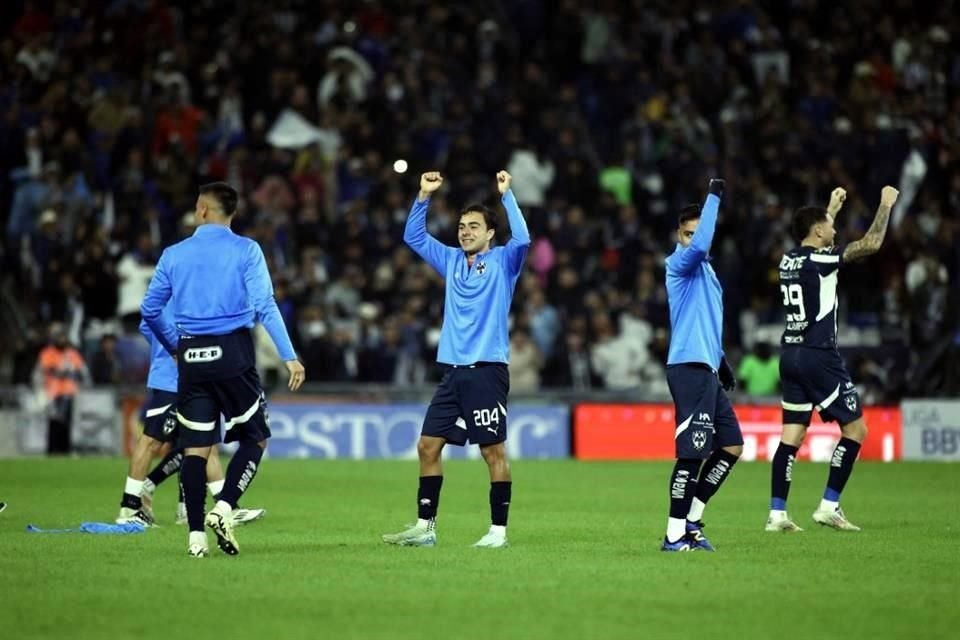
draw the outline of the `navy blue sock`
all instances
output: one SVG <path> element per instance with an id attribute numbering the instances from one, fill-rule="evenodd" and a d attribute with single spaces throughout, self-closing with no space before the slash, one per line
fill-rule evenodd
<path id="1" fill-rule="evenodd" d="M 792 480 L 792 469 L 799 448 L 795 446 L 781 442 L 776 451 L 772 462 L 771 475 L 771 495 L 770 510 L 785 511 Z"/>
<path id="2" fill-rule="evenodd" d="M 181 487 L 185 498 L 189 529 L 191 531 L 204 531 L 204 509 L 206 490 L 206 459 L 200 456 L 188 455 L 184 457 L 180 472 Z"/>
<path id="3" fill-rule="evenodd" d="M 489 496 L 491 512 L 491 521 L 493 525 L 503 526 L 507 525 L 509 507 L 511 499 L 512 489 L 512 481 L 492 481 Z"/>
<path id="4" fill-rule="evenodd" d="M 418 519 L 431 520 L 436 518 L 439 504 L 439 499 L 444 476 L 440 475 L 438 476 L 421 476 L 419 480 L 419 486 L 417 498 L 418 508 Z"/>
<path id="5" fill-rule="evenodd" d="M 739 457 L 721 448 L 714 451 L 701 469 L 700 476 L 696 486 L 694 496 L 706 505 L 728 476 Z"/>
<path id="6" fill-rule="evenodd" d="M 243 442 L 239 447 L 228 465 L 225 477 L 225 484 L 219 498 L 235 508 L 244 492 L 248 489 L 256 474 L 264 451 L 257 443 L 249 442 Z"/>
<path id="7" fill-rule="evenodd" d="M 183 448 L 171 450 L 156 466 L 146 477 L 156 486 L 158 486 L 169 477 L 173 475 L 179 470 L 183 460 Z"/>
<path id="8" fill-rule="evenodd" d="M 701 466 L 701 460 L 693 459 L 678 459 L 671 475 L 670 488 L 670 517 L 685 520 L 689 512 L 694 493 L 691 486 L 694 481 Z"/>
<path id="9" fill-rule="evenodd" d="M 861 444 L 844 436 L 838 443 L 832 456 L 826 489 L 823 498 L 838 503 L 841 495 L 850 476 L 861 446 Z"/>

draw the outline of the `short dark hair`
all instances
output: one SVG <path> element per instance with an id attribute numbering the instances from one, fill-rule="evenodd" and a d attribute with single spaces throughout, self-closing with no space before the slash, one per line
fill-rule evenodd
<path id="1" fill-rule="evenodd" d="M 797 209 L 793 217 L 791 227 L 794 238 L 798 243 L 803 241 L 809 234 L 812 227 L 816 224 L 825 221 L 827 216 L 826 208 L 815 206 L 806 206 Z"/>
<path id="2" fill-rule="evenodd" d="M 200 194 L 214 198 L 220 206 L 225 216 L 231 216 L 235 213 L 239 197 L 236 189 L 224 182 L 215 182 L 202 185 L 199 189 Z"/>
<path id="3" fill-rule="evenodd" d="M 699 204 L 692 203 L 687 205 L 682 208 L 678 217 L 678 227 L 679 227 L 692 220 L 698 220 L 701 216 L 701 208 Z"/>
<path id="4" fill-rule="evenodd" d="M 497 217 L 495 212 L 488 207 L 482 204 L 470 204 L 461 209 L 458 220 L 468 213 L 476 212 L 482 214 L 488 229 L 492 229 L 495 233 L 497 230 Z"/>

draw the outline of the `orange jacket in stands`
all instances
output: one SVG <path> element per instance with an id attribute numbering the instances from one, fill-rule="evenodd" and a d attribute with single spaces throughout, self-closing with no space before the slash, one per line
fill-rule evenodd
<path id="1" fill-rule="evenodd" d="M 43 375 L 45 389 L 49 398 L 54 399 L 64 396 L 75 396 L 78 390 L 79 382 L 86 377 L 86 365 L 80 353 L 74 347 L 59 348 L 51 344 L 41 351 L 38 363 Z"/>

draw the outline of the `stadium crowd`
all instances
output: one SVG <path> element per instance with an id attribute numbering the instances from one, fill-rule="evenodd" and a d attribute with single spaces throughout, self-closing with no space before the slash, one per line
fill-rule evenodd
<path id="1" fill-rule="evenodd" d="M 776 267 L 789 239 L 790 214 L 800 204 L 825 203 L 831 188 L 844 185 L 850 196 L 837 224 L 841 238 L 856 239 L 870 223 L 883 183 L 897 185 L 902 194 L 883 251 L 868 262 L 843 269 L 841 340 L 867 401 L 960 392 L 958 211 L 960 207 L 960 13 L 950 1 L 920 11 L 904 0 L 762 2 L 515 0 L 491 3 L 208 0 L 187 4 L 154 0 L 4 2 L 0 54 L 0 198 L 4 304 L 16 304 L 24 331 L 3 336 L 8 382 L 28 382 L 50 323 L 60 323 L 103 382 L 144 380 L 146 348 L 136 336 L 139 305 L 160 250 L 190 232 L 198 184 L 226 179 L 245 196 L 234 229 L 258 239 L 271 265 L 278 303 L 312 381 L 360 381 L 405 384 L 430 378 L 443 305 L 439 277 L 402 244 L 402 228 L 422 170 L 437 168 L 448 178 L 428 217 L 431 232 L 454 245 L 457 210 L 469 201 L 496 202 L 495 171 L 507 167 L 534 239 L 514 302 L 511 369 L 514 391 L 543 387 L 661 388 L 669 326 L 662 272 L 680 206 L 703 198 L 708 176 L 724 176 L 728 186 L 712 258 L 725 290 L 726 342 L 749 392 L 776 394 L 775 356 L 782 315 Z M 266 339 L 257 353 L 269 383 L 281 362 Z"/>

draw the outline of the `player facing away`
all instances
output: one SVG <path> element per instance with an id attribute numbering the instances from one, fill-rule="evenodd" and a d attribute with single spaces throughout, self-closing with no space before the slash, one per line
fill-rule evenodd
<path id="1" fill-rule="evenodd" d="M 232 511 L 255 477 L 270 433 L 266 412 L 266 403 L 257 371 L 251 329 L 256 321 L 262 322 L 290 373 L 289 387 L 293 392 L 303 384 L 305 372 L 296 355 L 273 296 L 272 284 L 263 253 L 256 241 L 232 233 L 230 226 L 238 201 L 237 191 L 223 182 L 201 186 L 195 211 L 198 227 L 192 236 L 164 250 L 141 306 L 142 317 L 170 355 L 176 354 L 178 367 L 177 419 L 181 427 L 179 443 L 185 450 L 180 475 L 186 504 L 189 530 L 188 554 L 194 558 L 208 555 L 204 524 L 215 533 L 220 550 L 231 556 L 240 552 L 233 528 Z M 221 438 L 219 426 L 221 413 L 224 417 L 225 442 L 239 441 L 239 446 L 228 466 L 223 490 L 213 509 L 204 516 L 205 464 Z M 166 321 L 162 312 L 168 301 L 172 308 L 173 322 Z"/>
<path id="2" fill-rule="evenodd" d="M 176 418 L 177 364 L 154 335 L 145 322 L 141 321 L 140 330 L 150 345 L 151 361 L 147 382 L 148 397 L 143 418 L 143 432 L 136 443 L 130 462 L 117 523 L 136 522 L 150 527 L 153 523 L 152 501 L 155 488 L 180 469 L 184 450 L 174 447 L 148 475 L 147 469 L 150 462 L 163 448 L 166 443 L 175 443 L 179 435 L 179 427 Z M 218 455 L 211 455 L 206 466 L 207 486 L 215 500 L 224 486 L 223 470 Z M 265 509 L 238 509 L 233 511 L 232 516 L 235 525 L 245 524 L 265 515 Z M 178 504 L 176 524 L 186 524 L 185 507 L 182 501 Z M 171 323 L 169 306 L 163 310 Z"/>
<path id="3" fill-rule="evenodd" d="M 461 211 L 458 227 L 459 248 L 444 245 L 426 231 L 426 215 L 431 195 L 442 185 L 443 179 L 436 171 L 421 175 L 419 194 L 411 209 L 404 233 L 404 241 L 445 279 L 446 298 L 437 361 L 447 368 L 426 413 L 418 446 L 419 465 L 418 516 L 416 524 L 400 533 L 383 535 L 383 542 L 406 546 L 431 546 L 436 544 L 436 518 L 443 479 L 441 453 L 447 443 L 463 447 L 468 441 L 478 445 L 489 468 L 491 527 L 474 546 L 492 548 L 507 547 L 506 527 L 512 488 L 511 474 L 506 451 L 509 342 L 508 317 L 512 296 L 530 244 L 528 229 L 511 188 L 512 177 L 504 170 L 495 177 L 512 236 L 504 246 L 490 247 L 496 233 L 496 215 L 484 205 L 469 205 Z"/>
<path id="4" fill-rule="evenodd" d="M 666 534 L 660 550 L 672 552 L 699 550 L 714 551 L 713 547 L 703 534 L 702 516 L 707 503 L 718 490 L 741 455 L 743 440 L 738 420 L 724 391 L 735 388 L 735 376 L 722 351 L 723 302 L 721 285 L 708 259 L 725 184 L 722 179 L 710 179 L 708 194 L 702 208 L 692 204 L 684 208 L 679 217 L 678 244 L 666 261 L 666 283 L 671 322 L 671 335 L 667 365 L 667 381 L 675 406 L 675 434 L 676 462 L 670 479 L 670 508 Z"/>
<path id="5" fill-rule="evenodd" d="M 773 459 L 772 467 L 770 512 L 765 530 L 793 532 L 802 530 L 788 516 L 787 499 L 792 479 L 793 464 L 816 408 L 824 421 L 838 421 L 842 436 L 833 453 L 823 498 L 813 516 L 814 522 L 843 531 L 861 530 L 846 519 L 839 502 L 867 432 L 859 396 L 837 348 L 838 273 L 844 264 L 861 259 L 878 251 L 884 239 L 890 214 L 899 194 L 893 187 L 884 186 L 873 222 L 863 238 L 844 247 L 835 245 L 834 221 L 846 197 L 844 189 L 838 188 L 833 191 L 827 208 L 809 206 L 797 209 L 792 222 L 793 235 L 801 245 L 785 253 L 779 266 L 780 289 L 786 313 L 780 364 L 783 417 L 781 440 Z"/>

